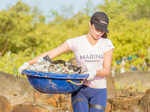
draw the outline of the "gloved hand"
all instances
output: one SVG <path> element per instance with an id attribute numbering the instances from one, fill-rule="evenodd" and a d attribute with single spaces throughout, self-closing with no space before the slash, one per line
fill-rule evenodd
<path id="1" fill-rule="evenodd" d="M 96 74 L 96 70 L 93 66 L 89 65 L 87 65 L 87 72 L 89 75 L 87 79 L 88 80 L 93 80 L 95 78 Z"/>
<path id="2" fill-rule="evenodd" d="M 92 71 L 88 71 L 89 76 L 88 76 L 87 80 L 93 80 L 95 78 L 96 74 L 96 70 L 90 70 Z"/>
<path id="3" fill-rule="evenodd" d="M 43 58 L 43 59 L 51 63 L 52 62 L 51 58 L 47 55 L 44 57 Z"/>
<path id="4" fill-rule="evenodd" d="M 22 73 L 25 69 L 27 69 L 30 64 L 27 62 L 26 62 L 20 67 L 19 67 L 18 71 L 21 75 Z"/>
<path id="5" fill-rule="evenodd" d="M 47 55 L 44 57 L 40 57 L 38 61 L 36 62 L 39 63 L 40 63 L 44 61 L 48 61 L 48 62 L 52 63 L 52 62 L 51 58 Z"/>
<path id="6" fill-rule="evenodd" d="M 40 63 L 44 61 L 44 59 L 45 58 L 41 57 L 37 60 L 37 63 Z"/>

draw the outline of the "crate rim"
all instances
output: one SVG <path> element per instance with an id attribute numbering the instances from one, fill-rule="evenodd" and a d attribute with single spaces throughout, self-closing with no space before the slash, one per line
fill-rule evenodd
<path id="1" fill-rule="evenodd" d="M 22 74 L 33 77 L 41 78 L 45 78 L 49 79 L 47 78 L 54 79 L 79 79 L 83 80 L 88 78 L 89 75 L 87 74 L 68 74 L 62 73 L 62 74 L 47 72 L 38 72 L 31 70 L 24 70 L 22 73 Z"/>

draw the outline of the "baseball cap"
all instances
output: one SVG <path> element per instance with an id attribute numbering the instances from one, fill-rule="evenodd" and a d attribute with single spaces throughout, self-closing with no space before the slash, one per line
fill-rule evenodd
<path id="1" fill-rule="evenodd" d="M 94 25 L 96 29 L 104 32 L 109 33 L 108 29 L 107 28 L 109 23 L 109 19 L 107 15 L 103 12 L 95 12 L 92 16 L 90 22 L 91 20 L 91 24 L 95 24 Z"/>

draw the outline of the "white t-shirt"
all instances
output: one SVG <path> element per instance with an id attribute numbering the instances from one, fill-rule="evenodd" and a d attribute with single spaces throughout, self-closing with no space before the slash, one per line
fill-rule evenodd
<path id="1" fill-rule="evenodd" d="M 77 63 L 80 67 L 81 65 L 83 69 L 87 69 L 87 66 L 89 66 L 96 70 L 101 69 L 103 68 L 104 54 L 106 52 L 115 47 L 113 45 L 111 41 L 112 40 L 110 40 L 106 38 L 100 38 L 96 44 L 94 46 L 90 44 L 86 37 L 86 35 L 84 35 L 79 37 L 78 37 L 70 39 L 69 39 L 66 41 L 68 44 L 70 48 L 74 53 L 76 58 Z M 105 77 L 101 78 L 103 77 L 96 76 L 94 79 L 94 80 L 87 81 L 83 84 L 86 85 L 92 88 L 106 88 L 106 81 Z"/>

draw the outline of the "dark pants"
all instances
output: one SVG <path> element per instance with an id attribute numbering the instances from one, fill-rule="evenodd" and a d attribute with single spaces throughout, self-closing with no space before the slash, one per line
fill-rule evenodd
<path id="1" fill-rule="evenodd" d="M 102 89 L 88 88 L 90 87 L 84 86 L 78 91 L 73 93 L 72 96 L 72 103 L 73 111 L 76 112 L 104 112 L 106 106 L 107 100 L 107 90 L 106 88 Z"/>

